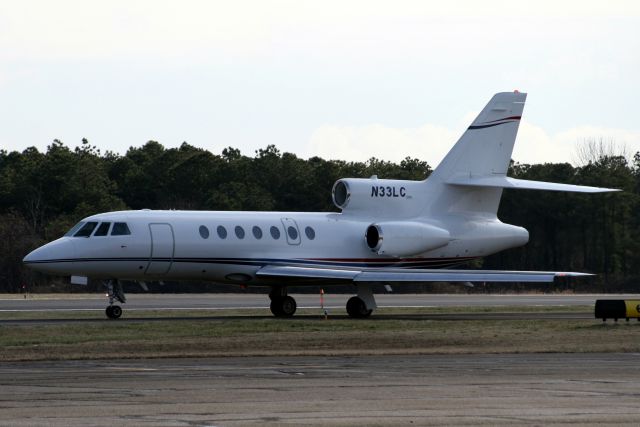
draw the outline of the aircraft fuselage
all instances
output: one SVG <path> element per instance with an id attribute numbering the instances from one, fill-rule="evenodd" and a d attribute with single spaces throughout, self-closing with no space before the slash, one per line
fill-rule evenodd
<path id="1" fill-rule="evenodd" d="M 505 224 L 495 219 L 479 217 L 475 219 L 448 217 L 445 223 L 436 219 L 429 222 L 435 226 L 445 228 L 451 233 L 448 243 L 436 249 L 410 257 L 396 257 L 375 254 L 367 245 L 365 233 L 375 219 L 337 213 L 164 211 L 140 210 L 105 213 L 85 218 L 82 223 L 97 223 L 89 237 L 65 236 L 34 251 L 25 258 L 25 263 L 41 271 L 58 275 L 79 275 L 97 278 L 112 278 L 138 280 L 205 280 L 219 282 L 257 284 L 262 283 L 255 274 L 258 269 L 266 265 L 289 265 L 333 268 L 352 267 L 440 268 L 457 264 L 527 243 L 529 233 L 523 228 Z M 123 235 L 112 235 L 115 223 L 126 223 L 131 234 Z M 108 223 L 107 235 L 97 236 L 97 228 Z"/>

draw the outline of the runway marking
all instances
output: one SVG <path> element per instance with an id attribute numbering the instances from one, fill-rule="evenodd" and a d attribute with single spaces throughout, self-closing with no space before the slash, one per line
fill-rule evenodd
<path id="1" fill-rule="evenodd" d="M 159 307 L 137 308 L 130 308 L 125 306 L 124 308 L 128 311 L 150 311 L 154 310 L 161 311 L 207 311 L 230 310 L 268 309 L 268 306 L 253 306 L 223 307 Z M 3 312 L 57 312 L 76 311 L 80 312 L 85 311 L 104 311 L 104 308 L 58 308 L 54 309 L 0 309 L 0 313 Z M 406 306 L 380 306 L 378 307 L 395 308 L 401 308 L 405 307 L 409 308 L 428 307 L 436 307 L 434 306 L 418 306 L 414 307 Z M 299 309 L 320 309 L 320 306 L 300 306 Z M 345 308 L 341 305 L 339 306 L 325 306 L 325 308 L 336 309 Z"/>
<path id="2" fill-rule="evenodd" d="M 160 369 L 152 368 L 130 367 L 125 367 L 105 366 L 107 367 L 103 367 L 99 368 L 102 370 L 121 371 L 145 372 L 146 371 L 157 371 Z"/>
<path id="3" fill-rule="evenodd" d="M 205 310 L 209 311 L 222 310 L 255 309 L 265 309 L 269 308 L 265 306 L 247 307 L 174 307 L 170 308 L 166 307 L 133 308 L 125 307 L 127 311 L 149 311 L 153 310 L 164 311 L 175 311 L 198 310 Z M 0 309 L 0 312 L 54 312 L 77 311 L 104 311 L 104 308 L 57 308 L 55 309 Z M 319 308 L 317 307 L 299 307 L 302 308 Z M 331 307 L 335 309 L 339 307 Z"/>
<path id="4" fill-rule="evenodd" d="M 63 297 L 57 298 L 39 297 L 35 297 L 23 298 L 18 297 L 14 298 L 0 298 L 0 301 L 86 301 L 84 300 L 90 301 L 94 301 L 103 299 L 103 297 L 91 297 L 71 298 Z"/>
<path id="5" fill-rule="evenodd" d="M 133 308 L 125 306 L 122 308 L 128 311 L 150 311 L 154 310 L 159 311 L 211 311 L 264 309 L 268 309 L 268 306 L 247 306 L 225 307 L 155 307 Z M 104 308 L 53 308 L 51 309 L 0 309 L 0 313 L 7 312 L 76 312 L 104 311 Z M 463 306 L 433 305 L 379 305 L 378 308 L 444 308 L 461 307 Z M 540 304 L 536 305 L 528 305 L 532 307 L 570 307 L 570 305 L 564 304 Z M 493 308 L 514 308 L 519 306 L 505 305 L 492 305 Z M 298 309 L 322 309 L 318 306 L 299 306 Z M 334 306 L 325 306 L 326 309 L 343 309 L 344 305 L 336 305 Z"/>

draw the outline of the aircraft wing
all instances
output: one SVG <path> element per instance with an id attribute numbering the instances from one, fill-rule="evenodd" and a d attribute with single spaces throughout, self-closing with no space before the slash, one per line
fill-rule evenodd
<path id="1" fill-rule="evenodd" d="M 341 280 L 357 282 L 553 282 L 556 277 L 574 277 L 591 276 L 593 274 L 572 272 L 520 271 L 476 270 L 426 269 L 406 269 L 396 268 L 372 269 L 368 268 L 336 269 L 313 267 L 283 266 L 265 266 L 256 272 L 257 277 L 310 279 Z"/>

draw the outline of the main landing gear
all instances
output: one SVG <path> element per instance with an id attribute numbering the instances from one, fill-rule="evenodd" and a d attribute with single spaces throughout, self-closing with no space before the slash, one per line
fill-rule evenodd
<path id="1" fill-rule="evenodd" d="M 348 315 L 352 318 L 368 318 L 376 307 L 377 307 L 373 293 L 370 285 L 366 284 L 357 284 L 358 295 L 350 298 L 347 302 L 346 307 Z"/>
<path id="2" fill-rule="evenodd" d="M 354 296 L 347 301 L 346 308 L 348 315 L 353 318 L 365 318 L 370 316 L 373 310 L 372 309 L 368 309 L 365 303 L 360 297 Z"/>
<path id="3" fill-rule="evenodd" d="M 126 298 L 123 291 L 122 285 L 119 281 L 115 280 L 108 280 L 104 282 L 104 283 L 107 288 L 108 292 L 109 306 L 105 309 L 106 316 L 110 319 L 117 319 L 121 317 L 122 313 L 122 308 L 118 305 L 114 305 L 115 299 L 121 303 L 126 303 Z"/>
<path id="4" fill-rule="evenodd" d="M 270 308 L 274 316 L 279 317 L 291 317 L 296 313 L 297 305 L 295 299 L 287 295 L 287 289 L 283 286 L 274 286 L 269 294 L 269 298 L 271 299 Z"/>
<path id="5" fill-rule="evenodd" d="M 369 317 L 377 306 L 375 300 L 372 290 L 371 285 L 367 284 L 357 284 L 357 296 L 351 297 L 346 304 L 346 308 L 348 315 L 352 318 L 365 318 Z M 270 309 L 274 316 L 279 317 L 291 317 L 295 314 L 297 307 L 296 300 L 287 294 L 287 288 L 284 286 L 273 286 L 269 296 L 271 300 Z"/>

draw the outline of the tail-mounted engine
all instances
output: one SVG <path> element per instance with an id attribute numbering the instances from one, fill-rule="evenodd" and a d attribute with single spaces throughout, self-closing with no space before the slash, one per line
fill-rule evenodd
<path id="1" fill-rule="evenodd" d="M 421 181 L 393 180 L 379 179 L 374 177 L 367 179 L 356 178 L 340 179 L 333 185 L 332 194 L 334 205 L 345 213 L 366 211 L 370 215 L 391 214 L 395 216 L 415 215 L 421 206 L 423 199 L 425 182 Z"/>
<path id="2" fill-rule="evenodd" d="M 447 230 L 427 224 L 411 221 L 391 221 L 371 224 L 367 229 L 365 239 L 367 246 L 374 252 L 380 255 L 385 255 L 397 257 L 403 257 L 416 255 L 445 246 L 449 243 L 450 235 Z"/>

